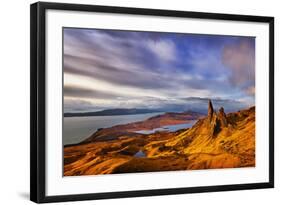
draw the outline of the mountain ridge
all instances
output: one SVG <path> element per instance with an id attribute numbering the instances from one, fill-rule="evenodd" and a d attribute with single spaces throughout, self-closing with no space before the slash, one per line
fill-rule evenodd
<path id="1" fill-rule="evenodd" d="M 127 108 L 118 108 L 116 109 L 108 109 L 99 111 L 91 112 L 70 112 L 64 113 L 64 117 L 75 117 L 92 116 L 106 116 L 123 115 L 127 115 L 144 114 L 160 112 L 163 112 L 159 110 L 149 109 L 145 109 L 131 108 L 133 109 Z"/>

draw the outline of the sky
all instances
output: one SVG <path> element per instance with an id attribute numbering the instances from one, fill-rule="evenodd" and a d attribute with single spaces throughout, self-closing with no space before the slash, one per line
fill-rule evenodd
<path id="1" fill-rule="evenodd" d="M 213 35 L 148 32 L 68 28 L 64 28 L 63 32 L 64 38 L 63 48 L 64 96 L 64 112 L 84 112 L 118 108 L 141 108 L 158 109 L 168 111 L 181 111 L 193 109 L 207 109 L 207 100 L 212 99 L 215 106 L 222 106 L 227 110 L 236 110 L 255 105 L 255 37 Z"/>

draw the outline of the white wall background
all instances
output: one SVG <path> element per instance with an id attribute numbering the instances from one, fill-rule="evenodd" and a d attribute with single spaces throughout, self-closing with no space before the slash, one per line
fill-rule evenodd
<path id="1" fill-rule="evenodd" d="M 21 0 L 1 1 L 0 14 L 0 86 L 0 189 L 0 204 L 33 204 L 29 200 L 29 4 L 35 2 L 29 0 L 25 1 Z M 279 148 L 281 144 L 281 127 L 279 123 L 281 120 L 281 95 L 278 89 L 281 87 L 281 72 L 278 68 L 281 64 L 279 56 L 281 47 L 280 41 L 281 31 L 281 19 L 280 6 L 277 1 L 243 0 L 233 0 L 229 1 L 221 0 L 214 0 L 210 1 L 206 0 L 174 0 L 170 1 L 158 0 L 137 0 L 133 1 L 127 0 L 98 0 L 94 1 L 88 0 L 81 1 L 75 0 L 60 0 L 61 2 L 124 6 L 194 11 L 259 15 L 267 15 L 275 17 L 275 88 L 275 124 L 276 128 L 275 133 L 275 142 L 276 188 L 272 189 L 241 191 L 211 193 L 153 197 L 133 198 L 78 202 L 60 203 L 61 204 L 137 204 L 214 204 L 218 205 L 247 204 L 274 204 L 281 199 L 281 166 L 280 159 L 281 151 Z"/>

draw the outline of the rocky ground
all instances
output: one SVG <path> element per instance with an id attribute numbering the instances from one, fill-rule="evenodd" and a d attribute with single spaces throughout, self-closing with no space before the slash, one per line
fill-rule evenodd
<path id="1" fill-rule="evenodd" d="M 64 176 L 122 173 L 185 170 L 224 168 L 249 167 L 255 166 L 255 107 L 233 113 L 225 114 L 224 109 L 220 108 L 218 112 L 214 110 L 211 102 L 209 102 L 208 115 L 204 117 L 198 116 L 199 120 L 190 129 L 184 129 L 174 132 L 159 132 L 147 135 L 134 133 L 133 131 L 138 129 L 151 128 L 151 123 L 140 122 L 136 125 L 130 124 L 113 127 L 99 130 L 86 140 L 79 144 L 64 147 Z M 168 117 L 161 125 L 169 123 Z M 180 114 L 178 122 L 183 121 Z M 153 119 L 156 123 L 157 116 Z M 185 117 L 185 122 L 189 120 Z"/>

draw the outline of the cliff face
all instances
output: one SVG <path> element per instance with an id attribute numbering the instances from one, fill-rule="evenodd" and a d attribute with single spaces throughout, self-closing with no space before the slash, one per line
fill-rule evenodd
<path id="1" fill-rule="evenodd" d="M 255 107 L 233 113 L 225 114 L 224 109 L 220 108 L 218 112 L 215 111 L 211 101 L 209 101 L 208 114 L 207 116 L 197 121 L 191 128 L 180 130 L 176 132 L 161 132 L 143 136 L 136 136 L 132 137 L 124 135 L 115 140 L 98 142 L 93 142 L 75 146 L 67 147 L 64 149 L 65 157 L 64 175 L 70 175 L 101 174 L 134 172 L 159 171 L 184 170 L 222 168 L 248 167 L 255 166 Z M 143 153 L 142 157 L 138 157 L 137 153 Z"/>

